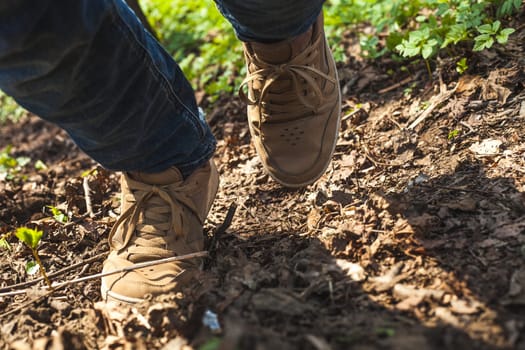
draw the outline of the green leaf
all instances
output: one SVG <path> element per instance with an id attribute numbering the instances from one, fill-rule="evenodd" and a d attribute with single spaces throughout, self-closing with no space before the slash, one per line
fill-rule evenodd
<path id="1" fill-rule="evenodd" d="M 47 208 L 49 208 L 51 211 L 53 217 L 57 222 L 62 223 L 66 223 L 68 222 L 68 218 L 66 214 L 65 214 L 59 209 L 53 206 L 48 205 Z"/>
<path id="2" fill-rule="evenodd" d="M 38 273 L 40 269 L 40 265 L 35 261 L 31 260 L 31 261 L 26 262 L 25 269 L 27 274 L 29 275 L 33 275 Z"/>
<path id="3" fill-rule="evenodd" d="M 445 36 L 445 39 L 441 47 L 442 48 L 446 47 L 447 45 L 451 43 L 456 44 L 460 41 L 465 40 L 467 37 L 468 33 L 466 25 L 463 23 L 461 24 L 456 24 L 449 27 L 448 31 Z"/>
<path id="4" fill-rule="evenodd" d="M 449 130 L 448 136 L 448 140 L 451 140 L 455 138 L 459 135 L 459 130 L 455 129 L 450 131 Z"/>
<path id="5" fill-rule="evenodd" d="M 509 35 L 515 32 L 515 29 L 511 28 L 506 28 L 504 29 L 503 29 L 496 35 L 496 39 L 499 44 L 503 44 L 507 43 Z"/>
<path id="6" fill-rule="evenodd" d="M 498 20 L 497 20 L 492 23 L 492 31 L 493 33 L 497 33 L 498 32 L 501 25 L 501 22 Z"/>
<path id="7" fill-rule="evenodd" d="M 39 171 L 47 169 L 47 167 L 45 163 L 41 160 L 37 160 L 35 163 L 35 169 Z"/>
<path id="8" fill-rule="evenodd" d="M 402 56 L 407 57 L 412 57 L 417 55 L 420 53 L 421 49 L 420 47 L 415 46 L 411 43 L 403 39 L 402 43 L 396 46 L 396 50 L 399 51 Z"/>
<path id="9" fill-rule="evenodd" d="M 479 33 L 484 34 L 493 34 L 492 26 L 489 24 L 486 24 L 479 26 L 477 29 Z"/>
<path id="10" fill-rule="evenodd" d="M 474 51 L 481 51 L 488 48 L 492 47 L 494 40 L 492 36 L 488 34 L 483 34 L 476 37 L 475 38 L 475 44 L 473 50 Z"/>
<path id="11" fill-rule="evenodd" d="M 425 59 L 429 58 L 432 54 L 433 50 L 433 47 L 429 45 L 425 45 L 422 50 L 421 53 L 423 58 Z"/>
<path id="12" fill-rule="evenodd" d="M 17 164 L 18 166 L 22 167 L 28 164 L 31 160 L 29 157 L 18 157 L 16 158 Z"/>
<path id="13" fill-rule="evenodd" d="M 87 177 L 91 175 L 95 175 L 99 172 L 98 171 L 95 167 L 95 169 L 90 169 L 85 171 L 81 173 L 81 177 L 83 178 Z"/>
<path id="14" fill-rule="evenodd" d="M 459 74 L 463 74 L 464 73 L 468 70 L 467 58 L 463 57 L 456 63 L 456 70 Z"/>
<path id="15" fill-rule="evenodd" d="M 507 36 L 515 32 L 515 29 L 513 28 L 505 28 L 500 31 L 500 34 L 507 35 Z"/>
<path id="16" fill-rule="evenodd" d="M 41 238 L 43 235 L 43 231 L 38 230 L 36 229 L 32 229 L 25 227 L 20 227 L 15 231 L 15 235 L 19 240 L 23 242 L 29 247 L 34 250 L 36 249 L 39 243 Z"/>

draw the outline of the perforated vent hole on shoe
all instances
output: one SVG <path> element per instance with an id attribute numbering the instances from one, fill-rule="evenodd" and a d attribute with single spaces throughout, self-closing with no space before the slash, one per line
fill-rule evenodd
<path id="1" fill-rule="evenodd" d="M 298 146 L 298 145 L 301 141 L 305 132 L 298 126 L 294 126 L 296 127 L 283 128 L 282 131 L 279 136 L 284 139 L 284 140 L 288 145 L 293 146 Z"/>

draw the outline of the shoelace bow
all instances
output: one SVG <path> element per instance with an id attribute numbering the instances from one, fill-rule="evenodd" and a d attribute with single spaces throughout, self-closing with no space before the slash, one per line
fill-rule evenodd
<path id="1" fill-rule="evenodd" d="M 323 37 L 321 34 L 310 47 L 311 48 L 304 51 L 293 59 L 288 63 L 275 65 L 264 62 L 246 52 L 251 62 L 258 67 L 263 67 L 247 75 L 241 84 L 239 90 L 239 97 L 246 103 L 250 105 L 256 105 L 261 111 L 263 104 L 268 105 L 265 98 L 271 86 L 282 77 L 286 75 L 290 76 L 292 80 L 292 88 L 300 102 L 308 108 L 313 109 L 322 104 L 324 99 L 320 85 L 313 76 L 317 76 L 327 80 L 336 85 L 336 79 L 328 75 L 317 69 L 305 64 L 296 64 L 293 62 L 311 62 L 318 58 L 319 52 L 315 50 Z M 244 92 L 244 88 L 252 81 L 264 81 L 258 97 L 253 100 Z M 305 97 L 302 93 L 304 89 L 301 79 L 311 88 L 317 104 L 311 102 L 312 96 Z"/>
<path id="2" fill-rule="evenodd" d="M 159 196 L 164 202 L 168 204 L 169 210 L 162 206 L 147 209 L 152 219 L 159 221 L 167 221 L 166 214 L 170 214 L 171 221 L 166 223 L 157 223 L 153 224 L 143 223 L 138 236 L 140 237 L 140 233 L 144 233 L 160 237 L 164 237 L 168 231 L 174 232 L 177 237 L 183 236 L 184 232 L 182 213 L 182 205 L 186 206 L 193 211 L 197 211 L 191 201 L 186 194 L 196 190 L 196 186 L 192 184 L 180 185 L 181 186 L 169 185 L 169 190 L 172 194 L 172 196 L 168 193 L 167 186 L 158 186 L 145 184 L 131 180 L 129 183 L 131 191 L 135 193 L 136 201 L 126 210 L 119 217 L 112 228 L 109 235 L 109 244 L 112 249 L 123 249 L 128 245 L 136 229 L 140 214 L 146 209 L 146 203 L 155 196 Z M 114 237 L 119 227 L 122 227 L 122 245 L 115 246 Z M 175 200 L 171 197 L 174 195 Z"/>

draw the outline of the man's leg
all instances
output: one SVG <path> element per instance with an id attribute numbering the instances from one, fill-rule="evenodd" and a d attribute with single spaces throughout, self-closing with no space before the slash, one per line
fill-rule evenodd
<path id="1" fill-rule="evenodd" d="M 0 87 L 30 111 L 66 130 L 81 149 L 106 168 L 122 171 L 122 213 L 110 235 L 111 254 L 103 267 L 105 271 L 123 267 L 138 262 L 194 252 L 203 249 L 202 224 L 216 192 L 218 181 L 216 169 L 208 162 L 215 148 L 215 141 L 196 104 L 193 90 L 174 61 L 145 29 L 123 0 L 44 0 L 35 2 L 27 0 L 5 0 L 0 3 Z M 146 293 L 156 294 L 175 289 L 190 277 L 199 262 L 166 264 L 113 277 L 107 277 L 102 280 L 104 296 L 126 301 L 137 301 Z"/>
<path id="2" fill-rule="evenodd" d="M 324 34 L 322 11 L 323 0 L 215 0 L 219 9 L 232 24 L 237 35 L 243 42 L 248 74 L 241 87 L 240 95 L 248 104 L 248 118 L 251 134 L 257 151 L 265 168 L 274 179 L 288 187 L 301 187 L 312 183 L 323 175 L 329 164 L 336 144 L 339 128 L 341 105 L 341 97 L 335 64 Z"/>

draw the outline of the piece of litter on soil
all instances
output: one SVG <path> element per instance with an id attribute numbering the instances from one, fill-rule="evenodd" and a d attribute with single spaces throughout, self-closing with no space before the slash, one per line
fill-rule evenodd
<path id="1" fill-rule="evenodd" d="M 400 299 L 404 299 L 413 297 L 426 299 L 430 299 L 438 301 L 442 300 L 442 299 L 445 294 L 445 292 L 441 290 L 424 288 L 418 288 L 413 286 L 397 283 L 393 288 L 392 294 L 396 298 Z"/>
<path id="2" fill-rule="evenodd" d="M 217 314 L 210 310 L 206 310 L 206 311 L 203 316 L 202 321 L 204 325 L 208 327 L 211 331 L 215 332 L 219 332 L 222 330 L 221 329 Z"/>
<path id="3" fill-rule="evenodd" d="M 450 301 L 450 309 L 453 313 L 457 314 L 468 315 L 474 314 L 479 312 L 481 305 L 479 302 L 469 300 L 469 301 L 461 299 L 455 299 Z"/>
<path id="4" fill-rule="evenodd" d="M 407 186 L 405 189 L 405 192 L 408 192 L 414 185 L 418 185 L 425 182 L 429 180 L 429 176 L 423 173 L 420 173 L 417 177 L 408 181 Z"/>
<path id="5" fill-rule="evenodd" d="M 459 319 L 450 312 L 447 308 L 443 307 L 436 307 L 434 311 L 436 317 L 442 321 L 452 326 L 456 327 L 460 327 L 460 323 Z"/>
<path id="6" fill-rule="evenodd" d="M 494 139 L 486 139 L 482 141 L 472 144 L 468 149 L 476 155 L 481 157 L 488 156 L 492 156 L 496 155 L 500 153 L 500 146 L 504 143 L 500 140 Z"/>
<path id="7" fill-rule="evenodd" d="M 402 270 L 405 264 L 401 261 L 392 266 L 386 273 L 380 276 L 374 277 L 369 278 L 372 287 L 378 292 L 383 292 L 391 289 L 396 283 L 401 281 L 407 277 L 407 273 L 402 273 Z"/>
<path id="8" fill-rule="evenodd" d="M 350 277 L 353 281 L 358 281 L 356 282 L 362 281 L 366 278 L 366 274 L 364 268 L 358 264 L 354 263 L 353 263 L 343 259 L 336 259 L 336 265 Z"/>
<path id="9" fill-rule="evenodd" d="M 241 165 L 241 172 L 246 175 L 248 175 L 259 172 L 258 171 L 258 164 L 260 163 L 258 158 L 257 157 L 253 157 L 255 158 L 250 159 L 243 165 Z"/>

